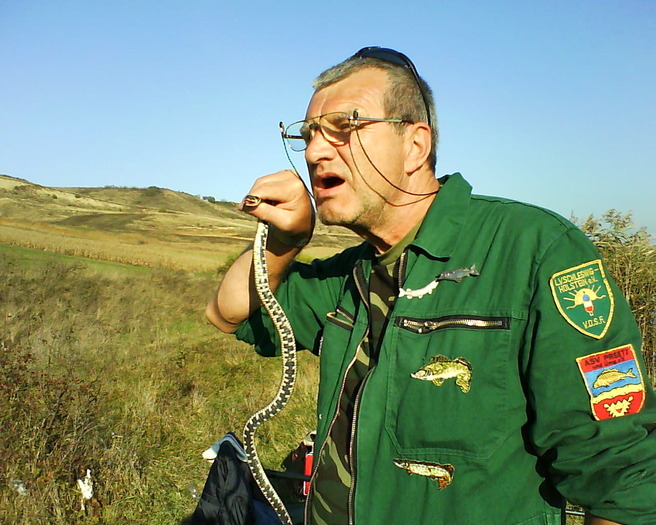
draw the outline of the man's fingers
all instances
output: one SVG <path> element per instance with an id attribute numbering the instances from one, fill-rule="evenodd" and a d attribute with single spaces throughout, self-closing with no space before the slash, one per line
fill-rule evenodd
<path id="1" fill-rule="evenodd" d="M 287 170 L 258 178 L 249 191 L 238 206 L 241 211 L 270 224 L 283 234 L 290 237 L 309 237 L 313 229 L 314 222 L 312 205 L 304 185 L 294 172 Z"/>

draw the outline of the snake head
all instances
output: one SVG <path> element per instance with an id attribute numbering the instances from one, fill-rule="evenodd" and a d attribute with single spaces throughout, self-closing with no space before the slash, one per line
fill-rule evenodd
<path id="1" fill-rule="evenodd" d="M 242 205 L 244 206 L 251 207 L 256 207 L 262 202 L 261 198 L 255 195 L 251 195 L 249 194 L 244 197 L 242 201 Z"/>

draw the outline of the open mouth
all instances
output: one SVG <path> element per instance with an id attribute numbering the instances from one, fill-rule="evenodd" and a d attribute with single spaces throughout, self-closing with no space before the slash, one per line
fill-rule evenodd
<path id="1" fill-rule="evenodd" d="M 319 176 L 315 178 L 314 184 L 317 189 L 321 189 L 325 190 L 334 188 L 343 184 L 344 180 L 338 176 L 332 175 L 326 175 L 322 176 Z"/>

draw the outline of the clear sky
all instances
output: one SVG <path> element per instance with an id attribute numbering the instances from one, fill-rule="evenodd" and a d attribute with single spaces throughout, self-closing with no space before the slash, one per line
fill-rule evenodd
<path id="1" fill-rule="evenodd" d="M 0 0 L 0 173 L 48 186 L 156 186 L 238 202 L 256 177 L 288 167 L 278 130 L 278 122 L 303 119 L 314 76 L 368 44 L 393 47 L 409 55 L 436 94 L 441 136 L 437 175 L 461 171 L 479 193 L 505 196 L 547 207 L 567 217 L 601 213 L 611 208 L 634 213 L 635 222 L 656 234 L 656 2 L 652 0 L 453 0 L 377 1 L 61 0 Z"/>

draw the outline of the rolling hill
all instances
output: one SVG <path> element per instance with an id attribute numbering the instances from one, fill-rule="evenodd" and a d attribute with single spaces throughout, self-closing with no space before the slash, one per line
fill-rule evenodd
<path id="1" fill-rule="evenodd" d="M 134 188 L 109 186 L 100 188 L 89 187 L 73 188 L 47 187 L 5 175 L 0 175 L 0 243 L 8 244 L 72 255 L 142 266 L 204 271 L 215 269 L 243 249 L 254 235 L 256 221 L 237 210 L 235 204 L 230 202 L 210 202 L 199 197 L 158 187 Z M 357 237 L 341 228 L 318 225 L 312 243 L 304 250 L 308 257 L 324 257 L 360 241 Z"/>

